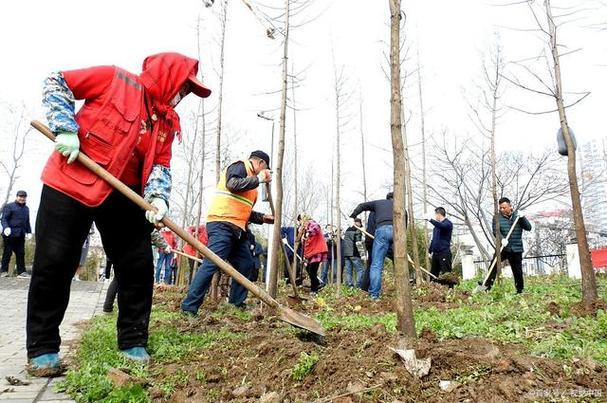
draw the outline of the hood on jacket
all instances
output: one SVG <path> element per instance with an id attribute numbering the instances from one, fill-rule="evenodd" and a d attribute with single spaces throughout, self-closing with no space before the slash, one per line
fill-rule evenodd
<path id="1" fill-rule="evenodd" d="M 154 100 L 156 104 L 165 105 L 169 105 L 170 101 L 175 97 L 186 81 L 190 81 L 193 87 L 192 92 L 199 96 L 209 96 L 211 91 L 196 79 L 196 75 L 198 71 L 198 61 L 187 57 L 178 53 L 161 53 L 149 56 L 144 60 L 142 72 L 140 77 L 147 92 Z"/>

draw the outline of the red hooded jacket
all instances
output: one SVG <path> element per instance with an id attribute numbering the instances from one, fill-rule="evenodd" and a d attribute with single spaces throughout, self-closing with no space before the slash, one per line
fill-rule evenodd
<path id="1" fill-rule="evenodd" d="M 154 164 L 170 167 L 171 147 L 174 136 L 180 132 L 179 117 L 169 103 L 182 87 L 189 75 L 198 73 L 198 61 L 176 53 L 163 53 L 145 58 L 142 73 L 138 76 L 114 66 L 105 66 L 62 72 L 65 81 L 76 99 L 83 99 L 85 103 L 75 116 L 79 127 L 80 150 L 111 173 L 129 185 L 145 186 Z M 45 184 L 70 196 L 88 206 L 93 207 L 100 205 L 113 189 L 107 183 L 79 163 L 67 164 L 66 158 L 53 151 L 42 173 L 42 180 Z"/>

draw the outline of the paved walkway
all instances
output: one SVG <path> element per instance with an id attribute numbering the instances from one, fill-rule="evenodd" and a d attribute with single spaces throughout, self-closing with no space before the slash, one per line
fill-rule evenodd
<path id="1" fill-rule="evenodd" d="M 11 402 L 17 403 L 34 402 L 60 402 L 64 403 L 73 401 L 66 395 L 54 392 L 54 386 L 62 378 L 34 378 L 29 376 L 26 371 L 25 326 L 28 288 L 30 280 L 15 278 L 0 278 L 0 342 L 0 403 Z M 72 282 L 70 302 L 60 329 L 62 340 L 61 357 L 65 357 L 70 344 L 78 338 L 80 330 L 77 326 L 78 323 L 89 319 L 102 309 L 104 293 L 108 283 L 86 282 Z M 25 381 L 29 385 L 10 385 L 7 380 L 9 376 Z"/>

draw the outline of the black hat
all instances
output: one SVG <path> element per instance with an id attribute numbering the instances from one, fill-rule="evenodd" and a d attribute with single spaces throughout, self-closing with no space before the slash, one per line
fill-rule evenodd
<path id="1" fill-rule="evenodd" d="M 17 190 L 16 196 L 18 197 L 20 196 L 27 197 L 27 193 L 23 190 L 19 190 L 18 192 Z"/>
<path id="2" fill-rule="evenodd" d="M 270 159 L 267 153 L 264 152 L 260 150 L 255 150 L 257 151 L 253 151 L 250 155 L 249 158 L 256 157 L 263 160 L 266 164 L 268 169 L 270 169 Z"/>

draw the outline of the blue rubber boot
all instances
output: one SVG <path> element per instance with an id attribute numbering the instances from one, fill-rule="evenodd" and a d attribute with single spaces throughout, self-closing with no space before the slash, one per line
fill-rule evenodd
<path id="1" fill-rule="evenodd" d="M 58 353 L 48 353 L 30 359 L 28 369 L 29 373 L 35 376 L 47 377 L 48 376 L 55 376 L 61 373 L 62 369 L 61 364 Z"/>
<path id="2" fill-rule="evenodd" d="M 150 356 L 149 355 L 144 347 L 132 347 L 132 348 L 121 350 L 121 353 L 127 358 L 134 361 L 148 362 L 150 360 Z"/>

